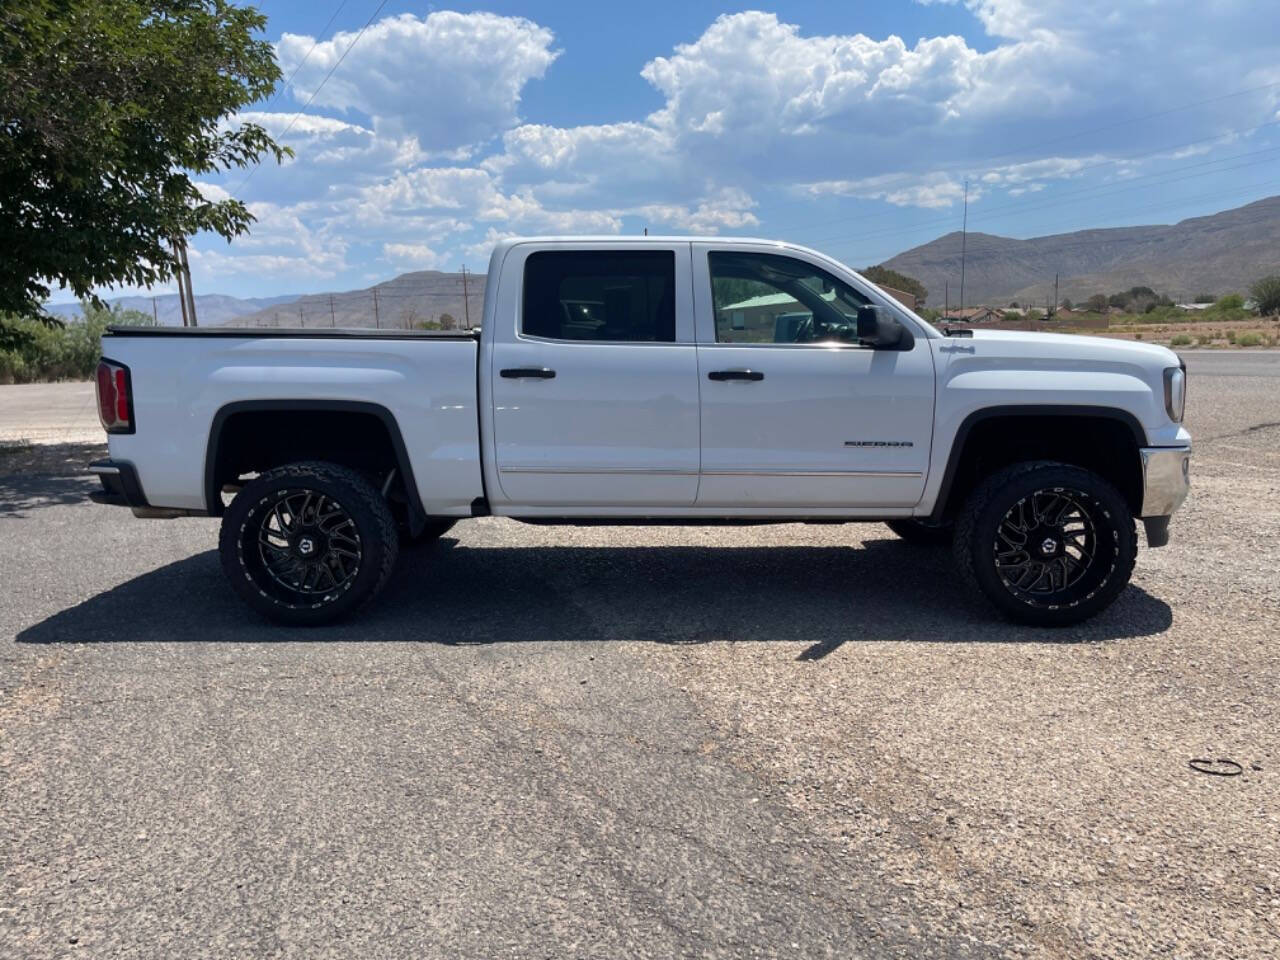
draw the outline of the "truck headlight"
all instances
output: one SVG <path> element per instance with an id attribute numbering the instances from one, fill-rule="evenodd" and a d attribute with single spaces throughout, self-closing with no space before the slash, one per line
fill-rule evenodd
<path id="1" fill-rule="evenodd" d="M 1186 395 L 1186 383 L 1185 362 L 1177 367 L 1172 367 L 1164 369 L 1164 397 L 1166 410 L 1171 420 L 1176 423 L 1181 423 L 1184 414 Z"/>

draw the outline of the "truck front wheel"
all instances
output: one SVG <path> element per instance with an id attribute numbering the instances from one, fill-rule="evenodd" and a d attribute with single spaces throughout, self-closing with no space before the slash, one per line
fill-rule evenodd
<path id="1" fill-rule="evenodd" d="M 251 607 L 272 620 L 289 625 L 319 625 L 341 619 L 372 598 L 385 586 L 396 560 L 398 545 L 395 521 L 385 500 L 363 476 L 348 468 L 322 461 L 289 464 L 266 472 L 246 484 L 231 503 L 223 519 L 219 543 L 222 566 L 234 589 Z"/>
<path id="2" fill-rule="evenodd" d="M 1137 538 L 1133 516 L 1120 493 L 1099 475 L 1075 466 L 1045 461 L 1016 464 L 999 471 L 978 485 L 957 517 L 953 547 L 962 575 L 1010 619 L 1039 626 L 1063 626 L 1081 622 L 1109 606 L 1129 582 L 1136 558 Z"/>

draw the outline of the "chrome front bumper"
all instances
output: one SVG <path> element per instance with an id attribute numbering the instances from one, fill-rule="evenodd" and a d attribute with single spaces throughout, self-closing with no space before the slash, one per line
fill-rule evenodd
<path id="1" fill-rule="evenodd" d="M 1149 546 L 1155 547 L 1167 545 L 1169 517 L 1183 504 L 1189 490 L 1189 475 L 1190 447 L 1162 448 L 1141 448 L 1140 452 L 1143 474 L 1143 495 L 1140 516 L 1144 522 Z"/>

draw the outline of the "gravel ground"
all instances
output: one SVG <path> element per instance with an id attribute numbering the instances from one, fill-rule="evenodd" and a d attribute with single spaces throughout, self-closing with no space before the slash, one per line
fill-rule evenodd
<path id="1" fill-rule="evenodd" d="M 1280 581 L 1280 380 L 1246 367 L 1200 372 L 1191 356 L 1194 490 L 1166 549 L 1141 553 L 1133 586 L 1108 613 L 1083 627 L 1049 633 L 1004 624 L 954 584 L 945 552 L 909 547 L 875 525 L 720 528 L 545 528 L 488 519 L 463 523 L 441 544 L 407 553 L 384 599 L 355 623 L 302 636 L 258 623 L 229 595 L 216 564 L 214 521 L 146 522 L 86 502 L 78 465 L 101 453 L 97 444 L 0 445 L 0 867 L 0 957 L 539 956 L 1270 957 L 1280 951 L 1279 857 Z M 1191 757 L 1233 758 L 1244 775 L 1218 779 L 1189 769 Z"/>
<path id="2" fill-rule="evenodd" d="M 1280 380 L 1250 377 L 1200 377 L 1193 381 L 1188 420 L 1197 442 L 1193 494 L 1175 522 L 1171 546 L 1141 554 L 1132 589 L 1104 616 L 1077 630 L 1044 633 L 993 623 L 949 582 L 945 555 L 921 550 L 913 567 L 885 570 L 873 559 L 891 546 L 868 539 L 836 568 L 797 570 L 779 560 L 764 569 L 819 585 L 826 604 L 794 604 L 780 643 L 745 643 L 772 605 L 753 582 L 722 582 L 718 588 L 739 594 L 731 619 L 706 627 L 724 642 L 669 651 L 647 648 L 654 667 L 672 674 L 731 743 L 733 761 L 776 790 L 857 862 L 875 862 L 931 904 L 935 926 L 970 934 L 1008 954 L 1041 957 L 1273 957 L 1280 953 L 1280 650 Z M 1231 778 L 1197 774 L 1187 762 L 1198 757 L 1234 759 L 1245 773 Z M 796 536 L 777 527 L 773 535 L 785 542 Z"/>

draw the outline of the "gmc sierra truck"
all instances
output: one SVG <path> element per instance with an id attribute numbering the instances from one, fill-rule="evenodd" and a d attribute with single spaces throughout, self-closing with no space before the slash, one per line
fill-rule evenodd
<path id="1" fill-rule="evenodd" d="M 1161 346 L 1079 336 L 988 330 L 937 330 L 849 268 L 810 249 L 757 239 L 615 238 L 522 238 L 499 243 L 489 262 L 481 333 L 363 329 L 115 328 L 104 338 L 96 389 L 111 456 L 89 467 L 103 481 L 93 500 L 129 506 L 137 517 L 221 516 L 220 561 L 235 591 L 261 614 L 288 624 L 316 625 L 349 614 L 384 588 L 402 541 L 438 537 L 460 518 L 494 515 L 538 523 L 725 523 L 882 521 L 909 544 L 951 544 L 961 576 L 1009 618 L 1036 625 L 1074 624 L 1108 607 L 1130 580 L 1138 548 L 1137 517 L 1152 548 L 1167 544 L 1169 519 L 1188 493 L 1190 436 L 1182 424 L 1187 374 L 1177 355 Z"/>

